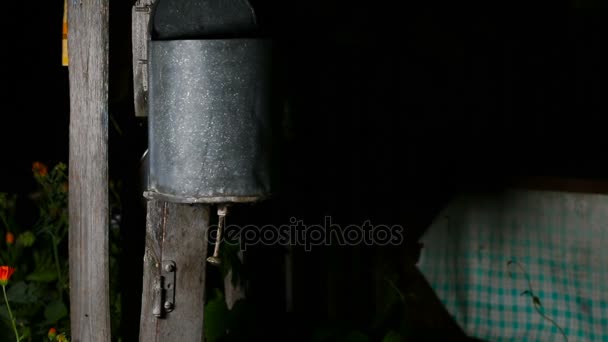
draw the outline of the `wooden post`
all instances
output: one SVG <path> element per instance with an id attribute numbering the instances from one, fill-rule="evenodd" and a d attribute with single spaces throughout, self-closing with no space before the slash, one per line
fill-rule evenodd
<path id="1" fill-rule="evenodd" d="M 147 63 L 147 46 L 149 38 L 149 27 L 150 11 L 154 1 L 152 0 L 138 0 L 132 9 L 132 47 L 133 69 L 133 86 L 135 115 L 139 117 L 147 116 L 147 99 L 148 87 L 147 72 L 148 68 Z"/>
<path id="2" fill-rule="evenodd" d="M 109 0 L 68 0 L 68 33 L 70 105 L 69 176 L 70 187 L 69 194 L 69 247 L 71 324 L 72 342 L 109 342 L 111 337 L 109 306 L 108 238 L 109 220 L 108 187 L 108 37 L 108 9 Z"/>
<path id="3" fill-rule="evenodd" d="M 149 200 L 148 205 L 146 240 L 146 249 L 144 259 L 144 273 L 140 330 L 140 342 L 202 342 L 206 258 L 207 254 L 207 233 L 209 225 L 209 207 L 205 205 L 176 204 L 157 200 Z M 173 311 L 163 312 L 160 318 L 153 313 L 160 308 L 164 311 L 164 302 L 171 299 L 154 289 L 160 284 L 165 284 L 164 289 L 171 290 L 166 285 L 169 279 L 159 280 L 163 273 L 162 264 L 173 261 L 176 266 L 175 272 L 176 280 L 174 285 L 175 295 Z"/>

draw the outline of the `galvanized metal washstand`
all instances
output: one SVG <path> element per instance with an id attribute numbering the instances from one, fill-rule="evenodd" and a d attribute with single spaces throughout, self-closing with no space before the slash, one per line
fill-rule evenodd
<path id="1" fill-rule="evenodd" d="M 271 103 L 272 99 L 270 70 L 271 66 L 270 42 L 262 39 L 151 41 L 149 47 L 149 177 L 147 197 L 178 203 L 193 203 L 218 204 L 220 218 L 225 218 L 227 204 L 260 201 L 271 194 Z"/>
<path id="2" fill-rule="evenodd" d="M 269 39 L 251 38 L 239 38 L 215 39 L 222 25 L 217 25 L 212 39 L 150 40 L 148 47 L 149 103 L 149 172 L 147 197 L 177 203 L 190 203 L 217 204 L 219 220 L 217 242 L 221 241 L 221 231 L 229 204 L 261 201 L 271 195 L 272 107 L 272 45 Z M 252 8 L 249 4 L 251 21 L 240 26 L 253 28 L 258 24 Z M 217 243 L 214 255 L 208 262 L 219 264 Z M 232 23 L 223 25 L 226 32 L 233 32 Z"/>
<path id="3" fill-rule="evenodd" d="M 197 231 L 207 235 L 208 219 L 206 213 L 209 206 L 217 206 L 218 223 L 214 254 L 206 260 L 213 265 L 220 265 L 219 251 L 222 233 L 229 206 L 260 201 L 270 197 L 272 189 L 273 114 L 274 110 L 272 44 L 270 40 L 256 37 L 255 31 L 257 24 L 254 11 L 247 1 L 198 1 L 186 0 L 169 2 L 157 0 L 151 8 L 150 15 L 151 38 L 147 43 L 147 102 L 149 142 L 147 157 L 148 168 L 146 197 L 149 201 L 148 210 L 148 234 L 145 259 L 157 266 L 145 266 L 144 285 L 154 283 L 152 290 L 144 288 L 143 308 L 151 308 L 155 321 L 142 309 L 142 324 L 139 339 L 153 338 L 197 340 L 202 332 L 196 327 L 196 333 L 185 333 L 186 326 L 195 316 L 200 303 L 191 306 L 188 301 L 197 296 L 193 292 L 185 296 L 183 291 L 199 291 L 200 277 L 195 277 L 196 290 L 175 283 L 183 274 L 176 276 L 176 272 L 186 272 L 202 260 L 191 260 L 203 253 L 197 241 L 194 245 L 198 250 L 187 255 L 172 252 L 182 244 L 180 238 Z M 194 26 L 189 27 L 178 20 L 176 24 L 166 25 L 173 33 L 155 35 L 155 16 L 174 16 L 178 13 L 188 17 Z M 205 24 L 196 21 L 196 13 L 186 10 L 189 5 L 205 14 L 203 18 L 214 22 Z M 192 229 L 191 222 L 202 219 L 203 230 Z M 199 26 L 211 28 L 209 32 L 193 34 Z M 165 245 L 165 233 L 181 236 L 177 240 L 169 238 Z M 176 27 L 185 29 L 183 35 L 172 36 Z M 151 293 L 156 298 L 151 305 L 146 298 Z M 167 255 L 179 256 L 180 260 L 172 259 Z M 182 313 L 175 303 L 182 303 Z M 162 251 L 159 258 L 156 251 Z M 204 279 L 204 266 L 201 274 Z"/>

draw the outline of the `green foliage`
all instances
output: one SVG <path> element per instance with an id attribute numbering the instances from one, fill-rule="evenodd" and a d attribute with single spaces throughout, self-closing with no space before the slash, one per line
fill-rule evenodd
<path id="1" fill-rule="evenodd" d="M 11 303 L 22 304 L 32 304 L 37 303 L 42 294 L 40 286 L 33 282 L 27 283 L 23 281 L 19 281 L 10 286 L 7 292 L 8 299 Z"/>
<path id="2" fill-rule="evenodd" d="M 56 327 L 58 331 L 69 333 L 68 294 L 67 236 L 68 228 L 68 219 L 67 206 L 68 194 L 66 166 L 60 163 L 50 170 L 40 163 L 34 163 L 33 172 L 39 189 L 31 196 L 32 204 L 38 213 L 36 223 L 24 228 L 17 218 L 16 212 L 17 196 L 1 193 L 0 198 L 0 231 L 5 239 L 0 244 L 0 264 L 10 266 L 16 269 L 7 286 L 7 296 L 22 341 L 48 341 L 47 334 L 50 327 Z M 0 305 L 0 316 L 6 332 L 12 331 L 6 305 Z M 0 334 L 0 341 L 14 341 L 12 334 Z"/>
<path id="3" fill-rule="evenodd" d="M 44 316 L 47 324 L 53 324 L 53 322 L 57 322 L 62 319 L 67 318 L 68 314 L 68 310 L 63 301 L 57 300 L 49 303 L 46 307 L 44 311 Z"/>
<path id="4" fill-rule="evenodd" d="M 399 342 L 403 340 L 403 337 L 398 333 L 394 331 L 389 331 L 384 337 L 382 341 L 383 342 Z"/>
<path id="5" fill-rule="evenodd" d="M 7 286 L 7 295 L 22 341 L 50 341 L 47 335 L 51 326 L 57 329 L 57 335 L 52 341 L 69 341 L 69 296 L 67 236 L 68 232 L 68 181 L 66 165 L 61 163 L 50 169 L 37 161 L 33 166 L 33 176 L 38 186 L 36 192 L 30 196 L 31 203 L 37 213 L 35 223 L 22 225 L 17 216 L 17 196 L 0 192 L 0 237 L 4 238 L 0 243 L 0 265 L 12 266 L 16 269 Z M 114 341 L 121 341 L 118 332 L 120 328 L 121 316 L 120 296 L 118 278 L 118 260 L 121 254 L 118 225 L 120 205 L 118 194 L 119 184 L 110 181 L 110 206 L 113 216 L 109 239 L 110 244 L 111 300 L 111 316 Z M 0 304 L 0 328 L 7 332 L 12 331 L 9 315 L 5 304 Z M 14 341 L 14 337 L 9 333 L 0 333 L 0 342 Z"/>
<path id="6" fill-rule="evenodd" d="M 204 329 L 205 341 L 212 342 L 216 342 L 221 341 L 224 336 L 226 335 L 229 328 L 230 312 L 227 307 L 224 296 L 217 288 L 212 297 L 205 306 L 204 313 L 205 324 Z"/>

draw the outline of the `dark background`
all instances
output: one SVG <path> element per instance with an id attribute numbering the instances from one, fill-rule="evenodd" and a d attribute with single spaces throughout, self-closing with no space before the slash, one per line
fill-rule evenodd
<path id="1" fill-rule="evenodd" d="M 599 1 L 539 2 L 492 8 L 476 4 L 429 8 L 388 3 L 315 0 L 307 1 L 257 1 L 253 1 L 263 28 L 278 41 L 289 113 L 280 143 L 283 148 L 281 190 L 276 199 L 253 209 L 244 209 L 253 220 L 283 222 L 292 216 L 319 223 L 326 214 L 343 224 L 364 222 L 400 224 L 408 228 L 408 240 L 415 241 L 436 213 L 451 196 L 462 191 L 499 189 L 512 177 L 543 176 L 602 180 L 608 176 L 605 160 L 606 143 L 605 62 L 602 57 L 605 16 Z M 33 188 L 30 165 L 35 159 L 50 164 L 68 160 L 69 103 L 67 69 L 61 66 L 61 24 L 63 0 L 48 2 L 7 2 L 2 22 L 3 48 L 0 136 L 0 191 L 26 193 Z M 136 280 L 143 251 L 143 232 L 137 187 L 139 158 L 147 145 L 145 120 L 134 118 L 130 77 L 130 1 L 111 2 L 110 85 L 110 175 L 123 181 L 125 267 Z M 368 257 L 378 251 L 321 250 L 300 256 L 300 270 L 296 272 L 296 312 L 313 320 L 338 319 L 362 324 L 374 315 L 373 282 L 369 275 L 375 264 Z M 269 328 L 283 310 L 281 250 L 269 249 L 253 252 L 252 298 L 261 302 L 271 313 L 266 320 Z M 138 297 L 134 294 L 124 314 L 136 316 Z"/>
<path id="2" fill-rule="evenodd" d="M 329 165 L 356 165 L 350 169 L 352 184 L 362 184 L 359 178 L 376 178 L 374 189 L 397 188 L 394 182 L 435 172 L 435 181 L 488 178 L 498 175 L 524 174 L 584 177 L 603 177 L 606 172 L 602 165 L 604 115 L 600 84 L 604 71 L 601 55 L 602 9 L 597 2 L 554 2 L 545 8 L 529 7 L 523 10 L 514 5 L 500 10 L 473 6 L 431 9 L 418 7 L 406 8 L 395 5 L 332 1 L 283 2 L 256 1 L 260 22 L 282 41 L 287 61 L 289 87 L 297 135 L 320 158 L 329 159 Z M 2 130 L 0 141 L 3 151 L 0 190 L 20 191 L 30 178 L 29 169 L 34 159 L 48 162 L 67 161 L 68 127 L 69 118 L 67 68 L 61 67 L 61 0 L 41 4 L 9 2 L 1 26 L 6 33 L 1 71 Z M 112 3 L 111 45 L 113 118 L 124 127 L 136 119 L 129 117 L 129 19 L 128 2 Z M 317 144 L 304 138 L 313 131 Z M 363 171 L 358 165 L 374 160 Z M 127 136 L 136 134 L 122 127 Z"/>

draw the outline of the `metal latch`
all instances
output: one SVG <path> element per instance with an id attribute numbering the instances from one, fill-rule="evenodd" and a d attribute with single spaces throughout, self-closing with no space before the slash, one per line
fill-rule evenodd
<path id="1" fill-rule="evenodd" d="M 160 274 L 156 278 L 153 285 L 153 293 L 154 297 L 153 304 L 153 315 L 158 318 L 164 318 L 166 314 L 173 311 L 175 306 L 175 292 L 176 270 L 176 265 L 174 261 L 163 261 L 161 266 Z"/>

